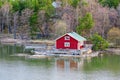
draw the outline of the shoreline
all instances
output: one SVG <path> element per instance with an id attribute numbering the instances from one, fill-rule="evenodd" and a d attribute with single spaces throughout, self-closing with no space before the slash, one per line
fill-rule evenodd
<path id="1" fill-rule="evenodd" d="M 24 40 L 20 39 L 6 38 L 0 38 L 0 43 L 5 44 L 18 44 L 22 45 L 27 44 L 43 44 L 50 45 L 54 45 L 54 40 Z"/>
<path id="2" fill-rule="evenodd" d="M 25 42 L 27 41 L 18 39 L 8 38 L 1 38 L 0 41 L 0 43 L 5 44 L 22 44 L 27 43 Z"/>
<path id="3" fill-rule="evenodd" d="M 98 54 L 100 53 L 98 52 L 92 52 L 91 54 L 87 54 L 77 55 L 63 54 L 44 54 L 38 55 L 36 54 L 32 55 L 25 53 L 20 53 L 13 55 L 10 56 L 14 57 L 24 57 L 28 59 L 35 59 L 48 58 L 54 57 L 67 58 L 91 58 L 99 56 L 103 56 Z"/>
<path id="4" fill-rule="evenodd" d="M 55 41 L 54 43 L 54 40 L 23 40 L 19 39 L 7 38 L 0 38 L 0 43 L 3 44 L 8 44 L 6 45 L 13 44 L 17 44 L 21 45 L 30 44 L 46 44 L 48 46 L 54 45 Z M 120 49 L 118 48 L 109 48 L 103 51 L 96 51 L 99 52 L 100 55 L 101 53 L 104 54 L 109 54 L 120 55 Z"/>
<path id="5" fill-rule="evenodd" d="M 111 54 L 116 55 L 120 55 L 120 49 L 118 48 L 109 48 L 105 50 L 106 54 Z"/>

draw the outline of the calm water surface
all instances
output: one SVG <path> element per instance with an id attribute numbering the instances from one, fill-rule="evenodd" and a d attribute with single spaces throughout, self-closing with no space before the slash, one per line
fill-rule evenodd
<path id="1" fill-rule="evenodd" d="M 110 55 L 105 55 L 101 57 L 89 58 L 85 59 L 79 58 L 66 58 L 54 57 L 43 59 L 30 59 L 23 57 L 14 57 L 10 55 L 12 55 L 20 53 L 23 53 L 23 48 L 16 45 L 10 46 L 0 45 L 0 80 L 120 80 L 120 56 Z"/>

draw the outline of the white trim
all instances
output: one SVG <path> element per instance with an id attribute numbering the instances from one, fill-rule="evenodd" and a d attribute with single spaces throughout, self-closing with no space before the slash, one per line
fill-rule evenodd
<path id="1" fill-rule="evenodd" d="M 66 35 L 68 35 L 68 33 L 65 34 L 61 36 L 54 40 L 57 40 L 61 38 Z M 69 36 L 70 36 L 70 35 L 69 34 Z"/>
<path id="2" fill-rule="evenodd" d="M 57 50 L 57 42 L 55 40 L 55 47 Z"/>
<path id="3" fill-rule="evenodd" d="M 64 47 L 70 47 L 70 42 L 64 42 Z"/>
<path id="4" fill-rule="evenodd" d="M 78 51 L 80 48 L 79 47 L 80 43 L 78 41 L 77 47 Z"/>
<path id="5" fill-rule="evenodd" d="M 70 40 L 70 36 L 66 36 L 65 35 L 64 40 Z"/>
<path id="6" fill-rule="evenodd" d="M 55 41 L 61 38 L 66 35 L 67 35 L 78 41 L 78 40 L 73 37 L 68 34 L 70 33 L 67 33 L 55 39 Z"/>
<path id="7" fill-rule="evenodd" d="M 67 35 L 78 41 L 80 41 L 69 34 L 71 33 L 67 33 L 61 36 L 54 40 L 57 40 L 61 38 L 66 35 Z M 86 41 L 85 39 L 84 41 Z M 76 32 L 76 34 L 77 34 L 77 33 Z M 82 36 L 81 35 L 81 37 L 82 37 Z M 84 37 L 83 36 L 83 38 L 84 38 Z"/>

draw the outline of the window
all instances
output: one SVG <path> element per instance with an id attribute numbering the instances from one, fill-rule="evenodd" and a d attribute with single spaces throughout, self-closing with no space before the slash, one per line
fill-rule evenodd
<path id="1" fill-rule="evenodd" d="M 70 42 L 65 42 L 64 45 L 64 47 L 70 47 Z"/>
<path id="2" fill-rule="evenodd" d="M 64 40 L 70 40 L 70 37 L 68 36 L 63 37 L 66 39 Z"/>

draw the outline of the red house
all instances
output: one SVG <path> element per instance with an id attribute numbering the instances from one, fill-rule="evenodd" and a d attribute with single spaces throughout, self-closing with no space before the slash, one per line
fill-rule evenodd
<path id="1" fill-rule="evenodd" d="M 66 34 L 62 36 L 57 39 L 56 40 L 56 49 L 74 49 L 79 50 L 83 47 L 85 43 L 83 43 L 87 40 L 85 38 L 81 36 L 74 32 L 70 32 L 72 33 L 66 33 Z"/>

